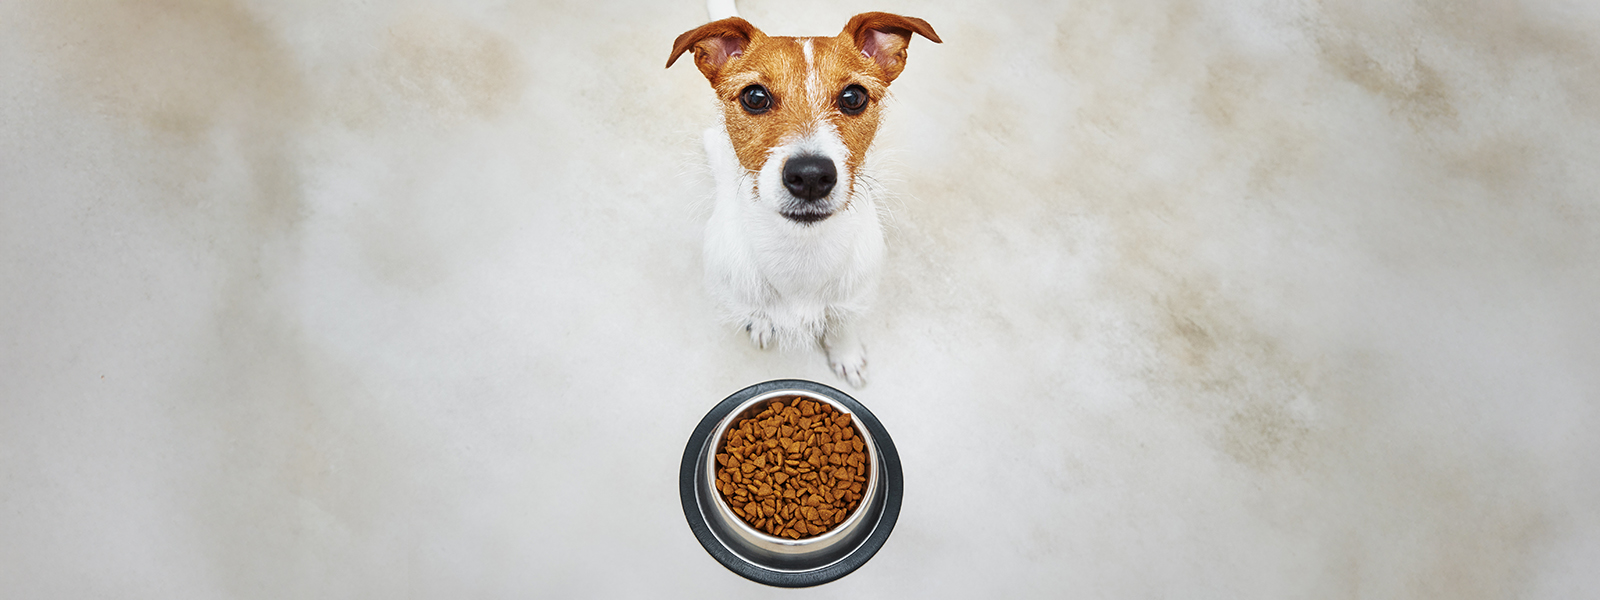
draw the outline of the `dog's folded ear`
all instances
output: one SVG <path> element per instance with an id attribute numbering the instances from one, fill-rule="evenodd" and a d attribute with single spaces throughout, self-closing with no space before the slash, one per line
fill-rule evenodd
<path id="1" fill-rule="evenodd" d="M 850 20 L 840 35 L 849 38 L 862 53 L 876 62 L 883 71 L 886 80 L 892 82 L 905 67 L 906 51 L 913 33 L 918 34 L 936 43 L 943 43 L 928 23 L 921 19 L 879 12 L 869 12 L 856 15 Z"/>
<path id="2" fill-rule="evenodd" d="M 727 61 L 741 55 L 752 39 L 763 35 L 761 31 L 741 18 L 733 17 L 708 23 L 682 34 L 675 39 L 672 51 L 666 66 L 670 67 L 685 52 L 692 48 L 696 65 L 707 79 L 715 83 L 717 74 Z"/>

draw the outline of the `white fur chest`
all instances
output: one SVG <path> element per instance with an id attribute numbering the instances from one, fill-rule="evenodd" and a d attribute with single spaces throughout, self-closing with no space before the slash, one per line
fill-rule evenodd
<path id="1" fill-rule="evenodd" d="M 770 320 L 780 340 L 801 346 L 821 334 L 829 319 L 850 319 L 870 307 L 884 253 L 884 241 L 874 198 L 864 190 L 853 197 L 848 208 L 819 223 L 803 224 L 786 219 L 756 197 L 753 178 L 739 167 L 721 127 L 706 131 L 706 146 L 716 185 L 716 204 L 706 229 L 705 262 L 707 282 L 723 306 L 727 320 L 735 322 Z"/>
<path id="2" fill-rule="evenodd" d="M 798 225 L 773 215 L 747 211 L 746 232 L 754 265 L 768 283 L 784 298 L 835 303 L 849 302 L 860 292 L 859 288 L 875 274 L 882 257 L 883 245 L 879 224 L 873 206 L 855 206 L 823 222 L 809 225 Z"/>

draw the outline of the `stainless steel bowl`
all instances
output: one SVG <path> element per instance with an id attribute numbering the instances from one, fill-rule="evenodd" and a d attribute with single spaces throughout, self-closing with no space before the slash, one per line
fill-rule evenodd
<path id="1" fill-rule="evenodd" d="M 876 444 L 867 429 L 859 425 L 858 418 L 849 408 L 831 398 L 804 390 L 777 390 L 758 395 L 745 401 L 719 422 L 710 439 L 711 445 L 705 456 L 704 476 L 700 478 L 701 494 L 710 500 L 712 528 L 718 538 L 728 544 L 730 550 L 744 559 L 766 565 L 772 570 L 795 572 L 816 569 L 840 559 L 859 542 L 866 529 L 861 526 L 876 506 L 880 459 Z M 738 516 L 722 495 L 716 491 L 713 481 L 716 473 L 715 455 L 728 429 L 741 420 L 755 415 L 774 401 L 798 397 L 826 404 L 849 416 L 857 434 L 862 436 L 870 462 L 861 501 L 848 517 L 836 527 L 820 535 L 798 539 L 774 537 L 751 526 Z"/>
<path id="2" fill-rule="evenodd" d="M 692 432 L 679 469 L 679 497 L 692 534 L 713 558 L 735 573 L 756 582 L 781 587 L 808 587 L 840 579 L 862 566 L 883 547 L 898 518 L 904 487 L 899 455 L 886 429 L 866 407 L 840 390 L 808 380 L 777 380 L 756 384 L 732 394 L 709 411 Z M 856 431 L 864 441 L 870 462 L 861 500 L 846 520 L 824 534 L 796 540 L 774 537 L 752 527 L 735 514 L 714 486 L 715 454 L 729 428 L 741 419 L 759 412 L 771 401 L 795 396 L 823 403 L 850 416 Z"/>

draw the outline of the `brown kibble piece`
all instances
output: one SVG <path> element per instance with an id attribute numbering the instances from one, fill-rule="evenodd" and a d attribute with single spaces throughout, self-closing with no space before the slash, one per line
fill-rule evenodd
<path id="1" fill-rule="evenodd" d="M 715 487 L 741 519 L 770 535 L 794 539 L 823 534 L 848 518 L 859 502 L 869 468 L 863 440 L 857 435 L 851 417 L 827 404 L 794 397 L 771 402 L 752 417 L 735 422 L 717 449 Z"/>

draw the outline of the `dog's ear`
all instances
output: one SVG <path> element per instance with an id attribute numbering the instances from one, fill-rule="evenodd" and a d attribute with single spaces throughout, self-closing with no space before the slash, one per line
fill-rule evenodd
<path id="1" fill-rule="evenodd" d="M 928 23 L 921 19 L 879 12 L 869 12 L 856 15 L 850 20 L 840 35 L 849 38 L 862 53 L 876 62 L 883 71 L 886 80 L 892 82 L 905 67 L 906 51 L 914 32 L 936 43 L 943 43 Z"/>
<path id="2" fill-rule="evenodd" d="M 675 39 L 667 67 L 672 66 L 680 55 L 692 48 L 696 65 L 706 78 L 714 83 L 721 68 L 732 58 L 741 56 L 752 39 L 763 35 L 761 31 L 741 18 L 732 17 L 708 23 L 682 34 Z"/>

